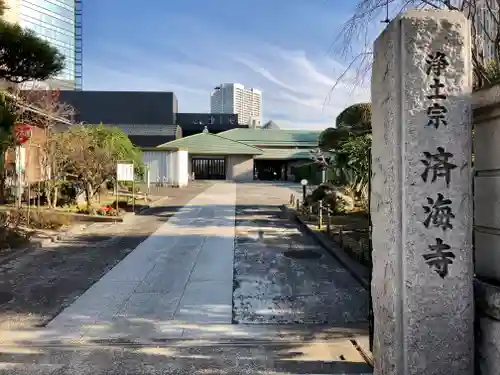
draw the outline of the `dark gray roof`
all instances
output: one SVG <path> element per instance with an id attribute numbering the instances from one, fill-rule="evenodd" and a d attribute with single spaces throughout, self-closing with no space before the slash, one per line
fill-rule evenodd
<path id="1" fill-rule="evenodd" d="M 177 132 L 181 130 L 180 126 L 174 125 L 145 124 L 138 124 L 140 125 L 132 124 L 103 124 L 103 126 L 117 127 L 121 129 L 124 133 L 128 135 L 161 136 L 176 136 Z"/>
<path id="2" fill-rule="evenodd" d="M 92 124 L 104 123 L 117 124 L 175 124 L 175 113 L 177 110 L 177 100 L 174 93 L 170 92 L 146 92 L 124 91 L 86 91 L 60 90 L 60 100 L 74 107 L 76 112 L 75 120 L 78 122 L 86 122 Z"/>
<path id="3" fill-rule="evenodd" d="M 138 147 L 156 147 L 162 144 L 176 140 L 175 135 L 169 136 L 159 136 L 139 135 L 129 135 L 128 137 L 133 144 Z"/>

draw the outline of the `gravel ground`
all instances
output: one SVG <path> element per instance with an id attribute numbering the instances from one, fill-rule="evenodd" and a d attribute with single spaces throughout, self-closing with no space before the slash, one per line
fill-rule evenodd
<path id="1" fill-rule="evenodd" d="M 233 319 L 235 323 L 258 324 L 325 324 L 341 327 L 347 325 L 367 323 L 368 305 L 368 294 L 338 262 L 299 230 L 297 225 L 286 218 L 278 205 L 280 193 L 276 187 L 264 200 L 264 205 L 244 205 L 245 200 L 254 202 L 256 189 L 251 186 L 242 186 L 237 193 L 239 198 L 237 207 L 234 272 Z M 291 258 L 286 256 L 290 250 L 300 257 L 315 256 L 312 258 Z M 286 201 L 290 193 L 282 191 L 281 196 Z"/>

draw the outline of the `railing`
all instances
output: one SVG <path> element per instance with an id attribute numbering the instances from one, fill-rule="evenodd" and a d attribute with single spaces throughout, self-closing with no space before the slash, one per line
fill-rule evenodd
<path id="1" fill-rule="evenodd" d="M 315 225 L 318 230 L 322 231 L 330 238 L 334 241 L 354 258 L 361 263 L 371 267 L 371 261 L 369 228 L 352 228 L 348 229 L 336 228 L 332 225 L 332 217 L 338 214 L 329 205 L 324 202 L 315 202 L 311 204 L 305 205 L 293 194 L 290 195 L 289 205 L 295 209 L 297 213 L 303 217 L 309 223 Z M 359 234 L 368 234 L 367 239 Z M 357 240 L 356 237 L 362 237 Z"/>

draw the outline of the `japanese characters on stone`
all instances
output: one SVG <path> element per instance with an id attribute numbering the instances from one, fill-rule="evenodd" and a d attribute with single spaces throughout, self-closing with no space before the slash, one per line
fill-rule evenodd
<path id="1" fill-rule="evenodd" d="M 448 152 L 442 147 L 437 147 L 437 153 L 432 153 L 427 151 L 423 152 L 425 159 L 422 159 L 421 161 L 425 168 L 421 176 L 424 182 L 430 180 L 433 184 L 439 177 L 444 179 L 447 189 L 450 185 L 451 179 L 451 171 L 458 166 L 448 160 L 453 157 L 452 153 Z"/>
<path id="2" fill-rule="evenodd" d="M 443 93 L 444 85 L 441 81 L 441 76 L 444 71 L 449 65 L 446 55 L 441 52 L 437 52 L 429 55 L 426 61 L 427 66 L 426 70 L 426 74 L 433 77 L 433 84 L 429 85 L 433 92 L 426 97 L 432 100 L 431 104 L 427 109 L 428 122 L 426 126 L 433 126 L 436 130 L 441 126 L 439 125 L 447 126 L 446 113 L 447 115 L 448 110 L 441 102 L 442 100 L 446 100 L 447 96 Z"/>
<path id="3" fill-rule="evenodd" d="M 448 98 L 444 92 L 445 86 L 441 79 L 443 73 L 449 65 L 448 59 L 444 53 L 438 51 L 429 55 L 426 61 L 426 74 L 432 77 L 432 83 L 430 87 L 430 93 L 426 98 L 432 101 L 427 109 L 428 122 L 427 126 L 439 130 L 440 126 L 448 126 L 446 115 L 448 111 L 443 102 Z M 453 163 L 453 154 L 440 145 L 435 151 L 424 151 L 421 161 L 424 168 L 421 177 L 424 183 L 436 183 L 442 181 L 448 189 L 451 183 L 451 172 L 456 169 L 457 165 Z M 444 232 L 453 229 L 453 220 L 455 216 L 452 209 L 452 201 L 443 193 L 437 193 L 436 197 L 427 197 L 427 202 L 423 206 L 424 218 L 422 222 L 425 228 L 429 229 L 433 228 Z M 445 278 L 449 271 L 449 266 L 453 263 L 455 256 L 450 246 L 442 238 L 436 237 L 428 247 L 428 252 L 422 255 L 425 261 L 441 278 Z"/>

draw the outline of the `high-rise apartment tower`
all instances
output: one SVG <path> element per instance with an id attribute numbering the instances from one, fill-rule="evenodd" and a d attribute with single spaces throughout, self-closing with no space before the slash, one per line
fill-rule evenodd
<path id="1" fill-rule="evenodd" d="M 47 82 L 51 88 L 71 89 L 82 90 L 82 0 L 6 0 L 5 4 L 7 8 L 3 18 L 12 23 L 17 23 L 22 27 L 29 29 L 56 47 L 65 58 L 65 67 L 59 75 Z"/>
<path id="2" fill-rule="evenodd" d="M 210 105 L 211 103 L 211 113 L 231 113 L 238 114 L 239 123 L 245 125 L 260 126 L 262 111 L 262 93 L 259 89 L 246 88 L 242 85 L 237 83 L 224 83 L 214 88 L 214 90 L 211 94 Z"/>

